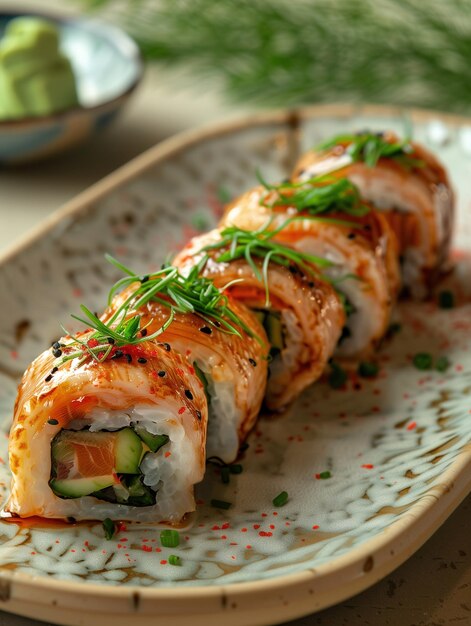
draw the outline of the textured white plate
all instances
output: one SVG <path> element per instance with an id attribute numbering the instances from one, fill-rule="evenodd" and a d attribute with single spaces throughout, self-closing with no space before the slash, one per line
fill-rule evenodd
<path id="1" fill-rule="evenodd" d="M 470 264 L 465 250 L 471 250 L 470 219 L 471 123 L 466 120 L 418 112 L 333 106 L 251 117 L 246 121 L 172 139 L 146 153 L 76 199 L 3 260 L 0 270 L 0 289 L 4 295 L 0 331 L 0 406 L 4 436 L 0 449 L 0 483 L 4 495 L 8 489 L 7 435 L 18 377 L 28 362 L 60 333 L 59 320 L 65 324 L 80 302 L 99 310 L 115 272 L 102 258 L 106 251 L 140 271 L 151 269 L 198 231 L 211 227 L 220 213 L 223 201 L 253 185 L 258 167 L 269 181 L 285 178 L 299 153 L 328 135 L 350 129 L 392 129 L 408 134 L 434 149 L 449 167 L 460 201 L 457 237 L 462 302 L 452 310 L 441 310 L 433 303 L 401 305 L 397 313 L 403 329 L 379 352 L 380 376 L 367 382 L 352 375 L 345 389 L 334 391 L 321 382 L 302 396 L 282 417 L 261 419 L 242 463 L 245 470 L 225 486 L 212 466 L 198 494 L 200 506 L 178 549 L 162 549 L 155 527 L 129 524 L 111 542 L 104 539 L 101 525 L 32 526 L 0 522 L 0 608 L 69 625 L 99 619 L 101 624 L 178 624 L 217 624 L 274 624 L 331 605 L 373 584 L 416 551 L 468 493 L 471 485 L 471 305 Z M 410 362 L 414 353 L 422 351 L 448 356 L 452 364 L 446 373 L 416 371 Z M 274 510 L 272 500 L 282 489 L 289 492 L 289 503 Z M 232 502 L 229 512 L 209 507 L 212 497 Z M 168 565 L 169 553 L 180 554 L 182 567 Z M 319 478 L 327 470 L 331 478 Z"/>

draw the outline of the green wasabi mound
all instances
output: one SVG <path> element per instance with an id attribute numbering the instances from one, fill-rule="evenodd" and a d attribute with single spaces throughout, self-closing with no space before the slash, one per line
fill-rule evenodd
<path id="1" fill-rule="evenodd" d="M 59 49 L 59 32 L 55 24 L 43 19 L 32 17 L 19 17 L 10 21 L 0 42 L 0 119 L 16 119 L 33 116 L 43 116 L 62 111 L 78 105 L 78 101 L 74 74 L 70 62 Z"/>

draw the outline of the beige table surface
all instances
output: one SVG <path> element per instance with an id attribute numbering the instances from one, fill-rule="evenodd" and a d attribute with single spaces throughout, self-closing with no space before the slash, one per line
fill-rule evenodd
<path id="1" fill-rule="evenodd" d="M 182 81 L 161 74 L 153 68 L 147 71 L 143 84 L 117 122 L 90 143 L 56 159 L 22 168 L 0 170 L 0 254 L 67 200 L 147 148 L 176 132 L 243 113 L 243 108 L 230 106 L 219 94 L 201 92 L 194 86 L 182 88 Z M 320 625 L 325 626 L 441 626 L 446 625 L 471 626 L 471 495 L 431 539 L 406 563 L 377 585 L 340 605 L 290 623 L 290 626 Z M 60 0 L 30 0 L 20 6 L 35 10 L 50 8 L 71 11 L 71 2 Z M 44 623 L 0 612 L 0 626 L 38 626 Z M 21 3 L 16 0 L 8 3 L 0 0 L 0 9 L 11 7 L 19 8 Z"/>

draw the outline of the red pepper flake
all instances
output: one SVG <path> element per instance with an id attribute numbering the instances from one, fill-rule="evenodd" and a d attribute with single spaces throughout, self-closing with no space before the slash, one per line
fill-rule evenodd
<path id="1" fill-rule="evenodd" d="M 143 538 L 142 540 L 145 544 L 145 542 L 149 542 L 149 539 L 147 538 Z"/>
<path id="2" fill-rule="evenodd" d="M 125 523 L 123 522 L 118 522 L 117 525 L 117 531 L 118 533 L 123 532 L 127 530 L 127 527 Z"/>
<path id="3" fill-rule="evenodd" d="M 247 546 L 246 544 L 246 549 L 250 550 L 251 548 L 252 550 L 252 547 L 249 543 Z"/>
<path id="4" fill-rule="evenodd" d="M 260 531 L 259 534 L 259 536 L 264 537 L 270 537 L 274 534 L 272 532 Z"/>
<path id="5" fill-rule="evenodd" d="M 224 530 L 229 528 L 230 527 L 230 523 L 227 522 L 225 523 L 221 526 L 221 530 L 222 529 Z"/>
<path id="6" fill-rule="evenodd" d="M 418 424 L 414 421 L 410 422 L 406 427 L 408 431 L 411 431 L 415 429 L 417 425 Z"/>
<path id="7" fill-rule="evenodd" d="M 219 527 L 221 526 L 216 525 L 215 525 L 210 529 L 214 531 L 222 529 Z"/>
<path id="8" fill-rule="evenodd" d="M 269 528 L 273 530 L 275 529 L 275 525 L 274 524 L 270 524 L 269 527 Z"/>
<path id="9" fill-rule="evenodd" d="M 317 525 L 313 525 L 312 528 L 314 530 L 315 530 L 319 529 L 319 525 L 315 524 Z"/>
<path id="10" fill-rule="evenodd" d="M 171 452 L 170 451 L 166 451 L 164 456 L 166 457 L 164 458 L 167 458 L 171 456 Z"/>
<path id="11" fill-rule="evenodd" d="M 155 549 L 156 552 L 160 553 L 162 551 L 161 548 L 157 547 Z"/>
<path id="12" fill-rule="evenodd" d="M 374 467 L 374 465 L 372 464 L 362 464 L 362 466 L 361 467 L 365 469 L 373 469 Z"/>
<path id="13" fill-rule="evenodd" d="M 176 368 L 175 371 L 178 376 L 182 378 L 183 378 L 185 374 L 182 368 Z"/>
<path id="14" fill-rule="evenodd" d="M 75 549 L 71 549 L 70 551 L 71 553 L 75 553 L 77 551 Z"/>
<path id="15" fill-rule="evenodd" d="M 459 372 L 463 371 L 464 367 L 462 366 L 464 365 L 458 364 L 455 366 L 455 370 L 458 372 Z"/>
<path id="16" fill-rule="evenodd" d="M 59 544 L 60 542 L 57 538 L 55 541 L 56 544 Z M 85 545 L 88 545 L 88 542 L 86 542 Z"/>
<path id="17" fill-rule="evenodd" d="M 160 561 L 161 566 L 162 565 L 166 565 L 167 564 L 167 560 L 164 559 Z"/>
<path id="18" fill-rule="evenodd" d="M 75 288 L 74 290 L 73 288 L 72 295 L 77 298 L 82 297 L 82 290 L 78 289 L 80 288 Z"/>
<path id="19" fill-rule="evenodd" d="M 277 510 L 276 512 L 275 510 L 272 514 L 274 515 L 272 516 L 277 516 L 278 514 Z"/>
<path id="20" fill-rule="evenodd" d="M 99 344 L 98 340 L 96 338 L 92 338 L 87 341 L 87 345 L 91 348 L 94 348 L 98 346 Z"/>
<path id="21" fill-rule="evenodd" d="M 232 542 L 228 545 L 235 546 L 239 544 L 236 542 Z"/>
<path id="22" fill-rule="evenodd" d="M 254 524 L 253 527 L 256 531 L 258 529 L 260 528 L 260 524 Z"/>
<path id="23" fill-rule="evenodd" d="M 142 544 L 141 549 L 144 551 L 148 552 L 152 552 L 152 548 L 151 546 L 143 545 Z"/>
<path id="24" fill-rule="evenodd" d="M 32 555 L 36 555 L 36 552 L 35 551 L 31 551 L 30 555 L 31 554 Z"/>
<path id="25" fill-rule="evenodd" d="M 245 532 L 244 533 L 248 531 L 248 529 L 244 527 L 244 528 L 241 529 L 241 532 Z"/>
<path id="26" fill-rule="evenodd" d="M 186 409 L 186 407 L 182 407 L 178 410 L 178 414 L 180 414 L 180 415 L 184 413 Z"/>
<path id="27" fill-rule="evenodd" d="M 195 374 L 195 369 L 191 366 L 189 366 L 188 369 L 190 374 L 193 375 Z"/>
<path id="28" fill-rule="evenodd" d="M 191 349 L 187 349 L 186 352 L 186 356 L 187 356 L 191 355 L 192 351 Z"/>
<path id="29" fill-rule="evenodd" d="M 285 526 L 290 526 L 290 522 L 286 521 L 288 522 L 285 522 Z"/>
<path id="30" fill-rule="evenodd" d="M 226 540 L 227 538 L 227 536 L 225 535 L 221 535 L 221 537 L 220 537 L 222 540 Z"/>
<path id="31" fill-rule="evenodd" d="M 262 513 L 261 516 L 263 517 L 267 517 L 267 514 L 266 513 Z"/>
<path id="32" fill-rule="evenodd" d="M 126 542 L 128 539 L 125 537 L 123 538 L 118 539 L 122 542 Z"/>
<path id="33" fill-rule="evenodd" d="M 89 542 L 88 541 L 84 541 L 84 545 L 87 547 L 89 546 Z M 58 543 L 58 540 L 56 540 L 56 543 Z"/>
<path id="34" fill-rule="evenodd" d="M 11 358 L 16 360 L 18 357 L 18 352 L 14 350 L 13 349 L 10 353 Z"/>

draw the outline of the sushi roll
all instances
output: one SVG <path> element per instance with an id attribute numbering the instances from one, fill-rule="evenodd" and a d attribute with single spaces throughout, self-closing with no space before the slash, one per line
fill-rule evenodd
<path id="1" fill-rule="evenodd" d="M 175 313 L 173 321 L 161 335 L 159 339 L 184 356 L 200 378 L 203 383 L 208 403 L 209 416 L 206 452 L 208 457 L 218 457 L 226 463 L 231 463 L 236 459 L 240 447 L 255 424 L 263 399 L 267 376 L 268 341 L 263 327 L 257 318 L 249 309 L 228 294 L 223 297 L 227 308 L 235 318 L 235 332 L 229 332 L 219 321 L 210 318 L 204 319 L 195 313 Z M 138 310 L 143 324 L 149 333 L 153 333 L 163 325 L 168 315 L 168 306 L 153 298 Z M 104 321 L 126 301 L 133 302 L 132 294 L 139 282 L 130 285 L 114 298 L 110 308 L 104 315 Z M 150 290 L 161 274 L 150 275 L 144 284 Z M 217 290 L 209 281 L 203 281 L 207 287 Z M 136 314 L 131 305 L 128 312 L 131 316 Z M 204 279 L 194 277 L 199 283 Z M 251 364 L 258 363 L 256 368 Z"/>
<path id="2" fill-rule="evenodd" d="M 441 275 L 449 269 L 449 258 L 453 227 L 454 195 L 446 171 L 437 158 L 422 146 L 414 142 L 400 140 L 394 132 L 377 133 L 363 132 L 357 134 L 337 136 L 302 156 L 295 169 L 294 180 L 306 180 L 329 173 L 336 177 L 346 177 L 357 185 L 364 199 L 370 202 L 386 216 L 397 237 L 399 248 L 403 284 L 406 292 L 418 299 L 425 297 Z"/>
<path id="3" fill-rule="evenodd" d="M 303 254 L 315 255 L 329 261 L 330 265 L 323 270 L 324 276 L 331 281 L 340 295 L 345 306 L 346 320 L 336 352 L 337 357 L 358 358 L 370 355 L 377 346 L 387 330 L 400 284 L 396 238 L 384 216 L 363 203 L 355 187 L 346 180 L 346 185 L 323 179 L 319 185 L 286 183 L 276 186 L 260 186 L 243 195 L 228 206 L 222 220 L 222 227 L 233 225 L 253 231 L 269 223 L 272 230 L 276 231 L 275 239 Z"/>
<path id="4" fill-rule="evenodd" d="M 154 341 L 118 348 L 112 346 L 106 358 L 93 359 L 84 352 L 57 366 L 57 350 L 65 357 L 76 352 L 76 341 L 66 336 L 56 347 L 54 356 L 49 350 L 40 355 L 27 370 L 20 385 L 9 443 L 9 454 L 13 488 L 5 510 L 21 517 L 38 516 L 53 518 L 137 520 L 178 524 L 196 507 L 192 487 L 203 479 L 205 468 L 205 444 L 207 421 L 207 403 L 202 382 L 184 358 Z M 80 345 L 95 345 L 88 332 L 80 335 Z"/>
<path id="5" fill-rule="evenodd" d="M 320 377 L 340 337 L 345 320 L 344 310 L 340 299 L 330 284 L 322 280 L 321 273 L 314 264 L 315 258 L 297 254 L 292 250 L 266 240 L 258 239 L 259 233 L 216 229 L 207 234 L 193 239 L 174 261 L 184 271 L 191 271 L 195 263 L 200 265 L 204 275 L 250 309 L 258 316 L 266 331 L 270 345 L 269 373 L 265 401 L 269 409 L 278 410 L 289 404 L 308 386 Z M 250 361 L 253 377 L 263 364 L 260 359 Z"/>

